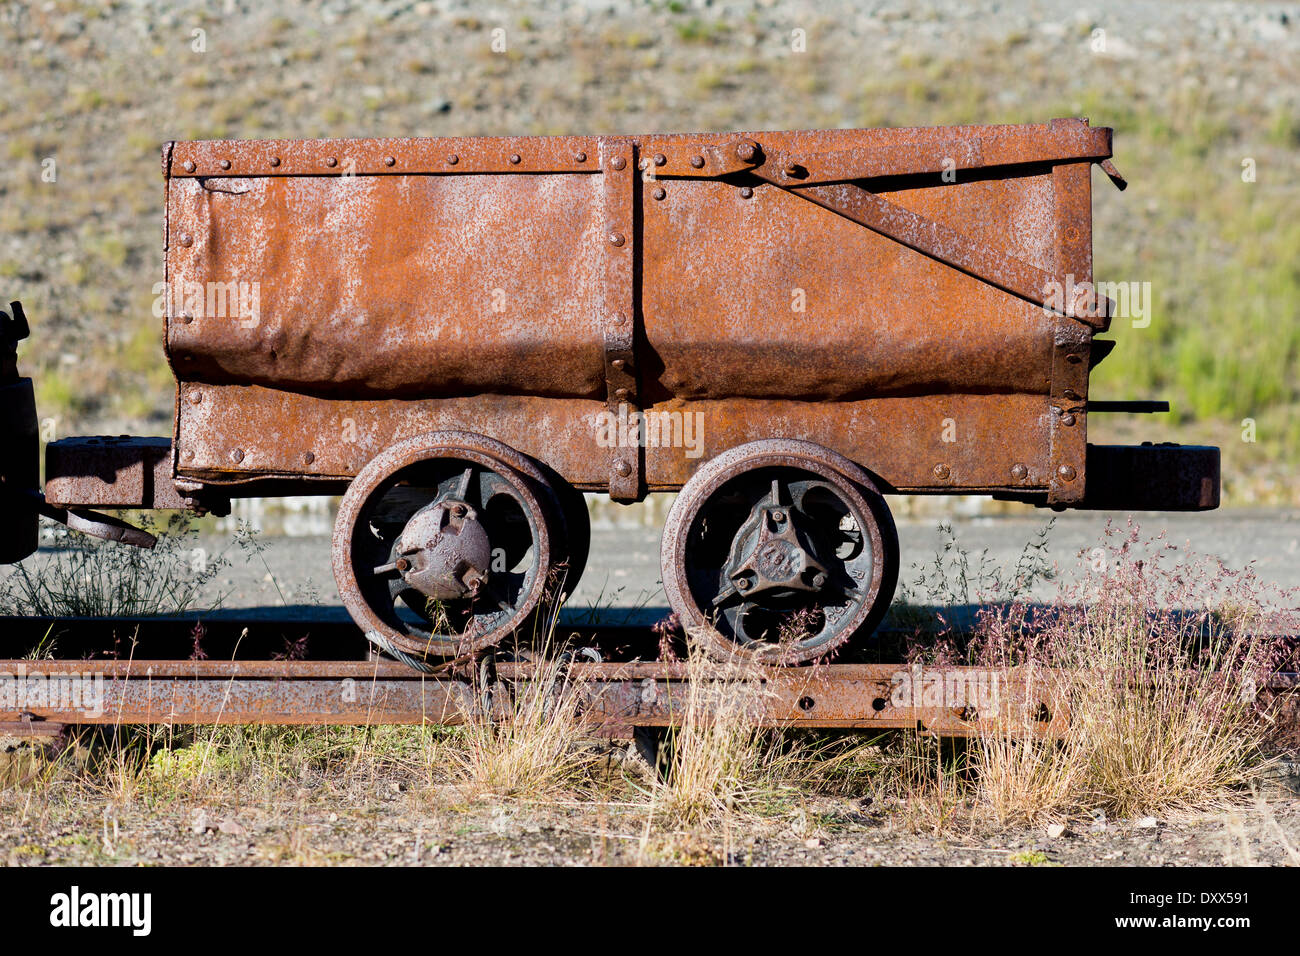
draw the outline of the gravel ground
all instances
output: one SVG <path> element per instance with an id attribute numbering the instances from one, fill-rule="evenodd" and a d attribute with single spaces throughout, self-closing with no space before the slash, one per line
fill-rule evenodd
<path id="1" fill-rule="evenodd" d="M 991 866 L 1061 865 L 1078 866 L 1300 865 L 1300 798 L 1278 792 L 1241 808 L 1174 821 L 1147 819 L 1078 824 L 1055 836 L 1047 827 L 1003 829 L 985 826 L 950 826 L 939 834 L 917 826 L 901 808 L 862 799 L 800 797 L 797 807 L 780 809 L 755 821 L 703 831 L 681 831 L 650 824 L 645 808 L 578 802 L 467 801 L 452 787 L 408 789 L 408 784 L 376 778 L 359 787 L 315 780 L 287 798 L 264 802 L 114 802 L 51 786 L 35 801 L 22 791 L 0 791 L 0 862 L 11 865 L 308 864 L 527 865 L 658 864 L 783 866 Z"/>

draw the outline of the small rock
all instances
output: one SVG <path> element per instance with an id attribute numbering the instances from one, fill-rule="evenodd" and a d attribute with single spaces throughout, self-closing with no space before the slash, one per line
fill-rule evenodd
<path id="1" fill-rule="evenodd" d="M 1052 824 L 1047 827 L 1047 836 L 1052 839 L 1058 838 L 1064 835 L 1066 831 L 1065 825 L 1061 824 Z"/>
<path id="2" fill-rule="evenodd" d="M 819 848 L 823 845 L 819 838 L 811 838 L 804 841 L 804 844 L 806 848 L 813 849 Z"/>
<path id="3" fill-rule="evenodd" d="M 1158 823 L 1156 818 L 1148 816 L 1137 820 L 1135 825 L 1137 828 L 1146 829 L 1157 827 Z"/>
<path id="4" fill-rule="evenodd" d="M 198 810 L 194 815 L 191 822 L 191 832 L 197 835 L 201 835 L 214 828 L 205 810 Z"/>
<path id="5" fill-rule="evenodd" d="M 220 833 L 228 835 L 242 835 L 246 833 L 246 829 L 236 821 L 232 819 L 224 819 L 218 824 L 218 829 Z"/>
<path id="6" fill-rule="evenodd" d="M 79 36 L 85 31 L 85 23 L 80 17 L 73 15 L 69 15 L 60 20 L 56 28 L 56 35 L 58 39 L 71 39 Z"/>

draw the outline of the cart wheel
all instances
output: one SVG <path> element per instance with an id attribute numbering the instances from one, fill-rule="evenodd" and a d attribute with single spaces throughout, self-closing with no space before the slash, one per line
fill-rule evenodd
<path id="1" fill-rule="evenodd" d="M 555 561 L 554 542 L 560 527 L 553 490 L 533 461 L 501 443 L 469 432 L 435 432 L 407 439 L 382 452 L 361 471 L 342 499 L 334 533 L 332 564 L 341 597 L 351 616 L 377 647 L 402 659 L 463 655 L 494 646 L 519 629 L 546 597 Z"/>
<path id="2" fill-rule="evenodd" d="M 563 535 L 558 535 L 554 545 L 557 551 L 564 553 L 563 579 L 558 582 L 559 590 L 568 595 L 573 593 L 583 575 L 588 560 L 591 534 L 590 516 L 583 493 L 577 489 L 547 465 L 539 463 L 539 468 L 554 492 L 554 504 L 563 521 Z"/>
<path id="3" fill-rule="evenodd" d="M 710 655 L 722 661 L 739 658 L 764 663 L 801 663 L 825 657 L 841 649 L 855 635 L 872 631 L 888 609 L 898 577 L 898 544 L 892 516 L 867 472 L 847 459 L 821 446 L 799 440 L 768 439 L 733 448 L 707 463 L 685 484 L 666 520 L 661 552 L 663 582 L 669 604 Z"/>

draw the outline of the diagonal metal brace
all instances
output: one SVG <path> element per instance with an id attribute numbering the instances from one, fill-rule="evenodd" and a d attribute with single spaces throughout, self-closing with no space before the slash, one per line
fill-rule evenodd
<path id="1" fill-rule="evenodd" d="M 1104 329 L 1114 304 L 1106 297 L 1097 295 L 1089 285 L 1074 285 L 1072 302 L 1062 301 L 1069 284 L 1045 271 L 986 243 L 978 243 L 962 233 L 889 201 L 853 183 L 794 187 L 760 167 L 754 174 L 768 183 L 823 207 L 932 258 L 1039 306 L 1084 322 L 1096 329 Z M 1052 289 L 1062 290 L 1054 295 Z"/>

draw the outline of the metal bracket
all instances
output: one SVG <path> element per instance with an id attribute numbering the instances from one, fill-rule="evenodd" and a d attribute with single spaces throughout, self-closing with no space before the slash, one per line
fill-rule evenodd
<path id="1" fill-rule="evenodd" d="M 603 250 L 601 311 L 596 321 L 602 332 L 605 352 L 606 399 L 608 412 L 616 417 L 615 440 L 610 450 L 609 495 L 617 501 L 639 500 L 643 483 L 643 464 L 638 414 L 640 407 L 634 359 L 636 308 L 634 273 L 636 258 L 635 190 L 638 173 L 636 144 L 629 138 L 601 138 L 599 145 L 599 158 L 602 177 L 602 227 L 597 239 Z"/>
<path id="2" fill-rule="evenodd" d="M 1050 438 L 1048 504 L 1061 505 L 1081 502 L 1085 495 L 1085 475 L 1087 459 L 1087 410 L 1092 328 L 1060 318 L 1055 321 L 1048 413 Z M 1053 169 L 1057 272 L 1071 276 L 1086 289 L 1092 289 L 1091 168 L 1088 163 L 1059 164 Z"/>

